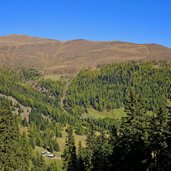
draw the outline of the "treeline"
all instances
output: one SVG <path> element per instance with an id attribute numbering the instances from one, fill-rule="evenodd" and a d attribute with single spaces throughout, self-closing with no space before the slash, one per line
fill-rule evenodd
<path id="1" fill-rule="evenodd" d="M 146 108 L 150 111 L 154 111 L 161 102 L 166 98 L 171 99 L 171 84 L 170 86 L 171 74 L 170 65 L 165 62 L 153 62 L 148 62 L 143 63 L 135 62 L 131 62 L 101 66 L 97 69 L 93 70 L 84 70 L 79 73 L 73 80 L 69 87 L 65 101 L 65 109 L 70 113 L 76 115 L 81 114 L 87 111 L 87 108 L 93 108 L 100 111 L 109 110 L 116 108 L 124 107 L 124 101 L 128 91 L 132 88 L 135 88 L 138 93 L 144 96 L 146 103 Z"/>
<path id="2" fill-rule="evenodd" d="M 82 147 L 80 142 L 77 150 L 72 132 L 72 128 L 68 128 L 68 136 L 66 142 L 66 147 L 63 156 L 65 169 L 69 171 L 110 171 L 114 170 L 123 171 L 143 171 L 150 170 L 154 171 L 169 170 L 171 169 L 171 125 L 170 114 L 166 106 L 166 101 L 163 101 L 160 105 L 156 106 L 156 109 L 153 115 L 148 115 L 147 112 L 145 99 L 138 93 L 136 89 L 131 89 L 127 94 L 124 101 L 125 111 L 127 113 L 127 117 L 122 119 L 122 122 L 119 128 L 113 127 L 112 131 L 109 134 L 103 131 L 99 134 L 93 130 L 93 125 L 89 131 L 87 137 L 86 143 L 86 147 Z"/>

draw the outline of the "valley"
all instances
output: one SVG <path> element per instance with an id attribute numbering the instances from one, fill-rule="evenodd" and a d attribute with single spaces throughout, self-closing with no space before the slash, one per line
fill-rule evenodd
<path id="1" fill-rule="evenodd" d="M 0 171 L 171 171 L 171 38 L 171 9 L 171 0 L 164 1 L 160 0 L 154 1 L 144 0 L 140 1 L 134 0 L 101 0 L 97 1 L 89 0 L 31 0 L 27 1 L 19 0 L 1 1 L 0 20 L 0 143 Z"/>
<path id="2" fill-rule="evenodd" d="M 108 151 L 105 152 L 107 161 L 110 155 L 111 147 L 110 141 L 111 134 L 114 128 L 119 132 L 121 128 L 126 126 L 127 119 L 133 116 L 132 112 L 138 112 L 137 117 L 141 112 L 145 113 L 136 121 L 130 121 L 134 124 L 141 119 L 144 124 L 150 122 L 150 119 L 155 118 L 155 114 L 159 107 L 165 104 L 170 113 L 171 85 L 171 64 L 163 61 L 140 62 L 133 61 L 129 62 L 116 63 L 99 66 L 95 69 L 83 69 L 78 74 L 71 77 L 60 77 L 57 75 L 49 76 L 33 68 L 14 70 L 0 69 L 0 98 L 3 104 L 5 99 L 10 105 L 10 109 L 17 118 L 20 134 L 26 138 L 27 146 L 32 149 L 30 154 L 34 157 L 29 161 L 33 163 L 36 159 L 44 161 L 44 167 L 50 167 L 52 166 L 58 170 L 62 170 L 65 159 L 67 147 L 68 141 L 72 141 L 73 145 L 75 144 L 76 154 L 80 155 L 80 150 L 84 150 L 83 156 L 88 155 L 89 139 L 93 137 L 97 139 L 96 146 L 102 140 L 106 143 Z M 54 155 L 54 157 L 43 156 L 44 151 Z M 132 110 L 131 105 L 136 106 Z M 127 104 L 134 102 L 132 105 Z M 102 143 L 99 148 L 103 147 Z M 90 131 L 93 129 L 94 133 Z"/>

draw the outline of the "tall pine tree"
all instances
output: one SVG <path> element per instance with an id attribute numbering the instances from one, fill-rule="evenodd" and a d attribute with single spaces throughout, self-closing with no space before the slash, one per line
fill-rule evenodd
<path id="1" fill-rule="evenodd" d="M 0 99 L 1 100 L 0 103 L 0 170 L 8 171 L 17 170 L 19 165 L 17 164 L 20 162 L 17 155 L 16 150 L 18 148 L 19 144 L 19 133 L 17 121 L 16 117 L 13 115 L 10 109 L 10 105 L 8 101 Z"/>
<path id="2" fill-rule="evenodd" d="M 160 106 L 159 106 L 158 110 L 157 110 L 152 118 L 151 117 L 150 123 L 149 136 L 148 141 L 149 139 L 148 146 L 148 147 L 151 153 L 149 166 L 151 170 L 170 170 L 171 168 L 169 165 L 170 162 L 168 150 L 168 143 L 167 141 L 170 136 L 169 130 L 168 119 L 168 112 L 165 104 L 164 104 Z"/>
<path id="3" fill-rule="evenodd" d="M 147 119 L 145 103 L 143 99 L 135 90 L 131 90 L 128 94 L 125 101 L 125 110 L 127 114 L 127 117 L 123 119 L 121 126 L 116 135 L 116 139 L 114 144 L 112 158 L 113 169 L 124 170 L 144 170 L 144 166 L 143 162 L 145 161 L 146 157 L 146 153 L 144 152 L 145 148 L 145 144 L 147 137 Z"/>
<path id="4" fill-rule="evenodd" d="M 77 162 L 76 150 L 75 141 L 73 135 L 73 131 L 71 127 L 68 127 L 67 132 L 68 133 L 65 146 L 66 146 L 63 154 L 64 163 L 64 167 L 65 167 L 67 171 L 77 171 L 78 167 Z"/>

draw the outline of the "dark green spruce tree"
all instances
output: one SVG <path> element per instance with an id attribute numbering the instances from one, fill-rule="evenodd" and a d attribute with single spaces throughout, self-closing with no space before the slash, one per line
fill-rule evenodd
<path id="1" fill-rule="evenodd" d="M 93 151 L 95 143 L 95 137 L 96 137 L 94 128 L 92 127 L 94 126 L 90 126 L 90 128 L 87 135 L 86 144 L 86 158 L 85 162 L 86 168 L 87 171 L 92 171 L 93 167 L 92 158 L 93 160 Z"/>
<path id="2" fill-rule="evenodd" d="M 109 158 L 112 152 L 112 148 L 109 142 L 109 137 L 107 137 L 107 135 L 103 132 L 102 131 L 101 135 L 97 136 L 95 142 L 95 144 L 93 150 L 92 163 L 93 167 L 92 170 L 95 171 L 110 171 L 110 167 Z"/>
<path id="3" fill-rule="evenodd" d="M 65 147 L 63 155 L 64 163 L 64 168 L 68 171 L 77 171 L 78 169 L 77 159 L 76 150 L 75 141 L 73 135 L 73 131 L 71 127 L 68 127 L 67 130 L 68 135 L 67 136 Z"/>
<path id="4" fill-rule="evenodd" d="M 150 126 L 148 142 L 149 143 L 148 147 L 151 153 L 149 166 L 150 170 L 169 170 L 171 169 L 169 153 L 170 150 L 168 148 L 168 137 L 170 137 L 169 127 L 168 122 L 168 112 L 165 104 L 164 104 L 160 106 L 159 107 L 157 111 L 156 111 L 154 115 L 151 119 L 150 122 Z"/>
<path id="5" fill-rule="evenodd" d="M 142 171 L 140 170 L 145 170 L 145 166 L 144 163 L 146 158 L 145 147 L 147 132 L 147 121 L 146 108 L 145 103 L 142 97 L 134 90 L 130 90 L 126 98 L 125 103 L 125 110 L 127 114 L 127 116 L 123 121 L 119 130 L 117 131 L 116 138 L 113 145 L 113 153 L 111 159 L 112 159 L 111 164 L 112 162 L 112 169 L 121 170 L 131 170 L 135 171 L 137 170 Z"/>
<path id="6" fill-rule="evenodd" d="M 18 161 L 16 150 L 19 146 L 19 133 L 17 121 L 16 117 L 13 115 L 10 109 L 10 107 L 7 101 L 5 100 L 0 99 L 1 100 L 0 103 L 0 170 L 9 171 L 17 170 L 19 165 L 20 159 Z"/>
<path id="7" fill-rule="evenodd" d="M 81 141 L 79 141 L 78 148 L 78 170 L 82 171 L 86 171 L 85 161 L 86 159 L 86 153 L 85 148 L 82 147 L 82 145 Z"/>
<path id="8" fill-rule="evenodd" d="M 27 137 L 26 136 L 25 131 L 21 137 L 20 135 L 19 144 L 19 145 L 17 149 L 16 148 L 17 157 L 19 158 L 19 162 L 18 169 L 22 170 L 23 171 L 28 171 L 30 170 L 31 162 L 31 158 L 32 148 L 30 144 L 29 146 L 29 142 Z"/>

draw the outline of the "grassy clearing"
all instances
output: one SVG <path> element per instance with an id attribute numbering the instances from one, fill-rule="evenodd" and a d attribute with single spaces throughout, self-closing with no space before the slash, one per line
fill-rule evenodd
<path id="1" fill-rule="evenodd" d="M 56 165 L 58 170 L 56 171 L 62 171 L 63 169 L 62 170 L 63 164 L 63 160 L 61 158 L 61 154 L 63 153 L 59 152 L 54 152 L 54 153 L 56 157 L 55 158 L 51 158 L 51 159 L 47 157 L 44 157 L 45 163 L 49 165 L 49 166 L 53 164 L 54 165 Z M 40 155 L 43 151 L 48 151 L 44 149 L 44 148 L 36 146 L 33 152 L 33 155 L 36 155 L 37 151 Z"/>
<path id="2" fill-rule="evenodd" d="M 59 145 L 60 151 L 63 152 L 64 151 L 66 138 L 67 135 L 65 131 L 62 132 L 62 137 L 58 138 L 57 137 L 57 141 Z M 79 141 L 81 141 L 83 147 L 84 145 L 85 147 L 86 141 L 86 136 L 84 135 L 78 135 L 74 134 L 75 142 L 77 148 L 78 146 Z"/>
<path id="3" fill-rule="evenodd" d="M 44 78 L 46 79 L 50 79 L 56 81 L 62 80 L 61 79 L 61 75 L 45 75 Z"/>
<path id="4" fill-rule="evenodd" d="M 57 171 L 64 171 L 63 166 L 63 160 L 59 159 L 53 159 L 55 160 L 51 159 L 45 159 L 46 164 L 50 165 L 49 166 L 53 164 L 57 166 Z"/>
<path id="5" fill-rule="evenodd" d="M 89 108 L 88 110 L 88 114 L 86 114 L 90 117 L 92 117 L 98 119 L 109 118 L 117 120 L 120 120 L 124 117 L 126 117 L 126 112 L 125 114 L 124 108 L 114 109 L 110 111 L 106 111 L 100 112 L 92 108 Z M 149 116 L 153 116 L 154 112 L 150 111 L 147 111 L 147 115 Z M 171 106 L 171 102 L 170 100 L 168 105 Z"/>
<path id="6" fill-rule="evenodd" d="M 168 99 L 167 102 L 167 104 L 170 108 L 171 106 L 171 100 Z"/>
<path id="7" fill-rule="evenodd" d="M 57 137 L 58 144 L 59 142 L 60 151 L 58 152 L 53 152 L 54 155 L 55 153 L 55 158 L 52 158 L 52 159 L 45 156 L 44 158 L 46 163 L 49 165 L 57 165 L 58 170 L 56 171 L 62 171 L 63 169 L 62 170 L 63 165 L 63 161 L 61 157 L 61 156 L 63 153 L 65 147 L 65 143 L 67 134 L 64 130 L 62 133 L 62 137 L 58 138 Z M 83 146 L 86 146 L 86 136 L 84 135 L 78 135 L 74 134 L 75 142 L 76 147 L 78 148 L 79 141 L 81 141 L 81 142 Z M 34 152 L 33 150 L 33 155 L 36 155 L 37 151 L 40 155 L 43 151 L 47 151 L 47 150 L 41 147 L 36 146 Z"/>
<path id="8" fill-rule="evenodd" d="M 20 134 L 23 135 L 25 133 L 27 136 L 28 134 L 28 127 L 19 127 Z"/>
<path id="9" fill-rule="evenodd" d="M 149 116 L 153 116 L 154 114 L 155 113 L 151 111 L 147 111 L 147 115 Z"/>
<path id="10" fill-rule="evenodd" d="M 50 79 L 56 81 L 58 81 L 62 79 L 67 80 L 73 77 L 73 74 L 48 74 L 50 75 L 45 75 L 44 78 L 46 79 Z"/>
<path id="11" fill-rule="evenodd" d="M 100 112 L 92 108 L 89 108 L 88 111 L 88 116 L 91 117 L 98 119 L 108 118 L 117 119 L 115 120 L 120 120 L 121 118 L 126 116 L 126 113 L 124 112 L 124 108 L 114 109 L 110 111 L 106 111 Z"/>

